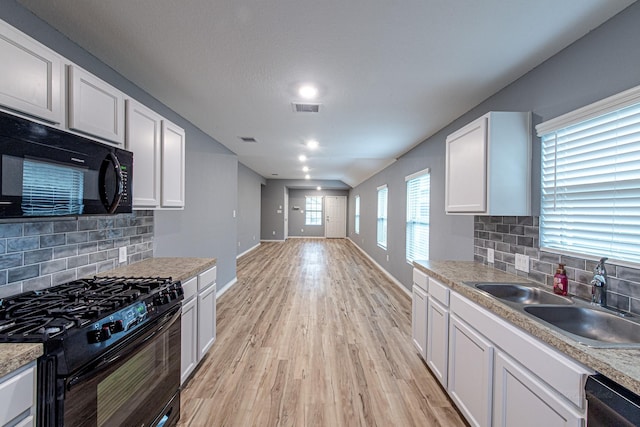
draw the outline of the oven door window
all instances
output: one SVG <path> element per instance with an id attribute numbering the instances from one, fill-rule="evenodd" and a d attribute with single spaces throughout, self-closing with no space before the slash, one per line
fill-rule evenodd
<path id="1" fill-rule="evenodd" d="M 67 391 L 64 402 L 64 425 L 69 427 L 80 426 L 149 426 L 178 390 L 179 386 L 180 346 L 180 324 L 179 318 L 167 328 L 145 341 L 150 333 L 143 334 L 139 339 L 122 349 L 122 353 L 110 355 L 111 359 L 117 358 L 113 365 L 105 369 L 99 369 L 95 375 L 71 387 Z M 136 350 L 128 353 L 132 349 Z"/>

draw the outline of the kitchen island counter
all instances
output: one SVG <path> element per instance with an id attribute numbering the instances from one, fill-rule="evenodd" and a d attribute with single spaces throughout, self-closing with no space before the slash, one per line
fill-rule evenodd
<path id="1" fill-rule="evenodd" d="M 579 343 L 544 325 L 543 323 L 521 313 L 489 295 L 463 283 L 464 282 L 503 282 L 524 283 L 530 286 L 545 288 L 544 286 L 515 275 L 503 272 L 476 262 L 468 261 L 414 261 L 414 267 L 448 286 L 453 290 L 529 333 L 547 344 L 588 367 L 603 374 L 637 394 L 640 394 L 640 349 L 610 348 L 592 348 Z"/>

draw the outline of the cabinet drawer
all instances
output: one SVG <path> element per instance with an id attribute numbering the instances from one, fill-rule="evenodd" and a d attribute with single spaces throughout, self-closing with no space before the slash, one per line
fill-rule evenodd
<path id="1" fill-rule="evenodd" d="M 201 291 L 205 289 L 216 282 L 217 269 L 215 266 L 210 269 L 202 273 L 198 277 L 198 291 Z"/>
<path id="2" fill-rule="evenodd" d="M 0 425 L 4 425 L 15 418 L 22 413 L 29 410 L 34 404 L 35 376 L 35 363 L 31 363 L 27 368 L 23 368 L 0 379 L 0 402 L 3 402 L 0 406 Z"/>
<path id="3" fill-rule="evenodd" d="M 183 288 L 184 292 L 184 299 L 183 304 L 187 302 L 197 294 L 198 288 L 198 277 L 193 277 L 182 283 Z"/>
<path id="4" fill-rule="evenodd" d="M 429 295 L 436 300 L 445 307 L 449 307 L 450 297 L 450 289 L 436 280 L 430 277 L 429 282 Z"/>
<path id="5" fill-rule="evenodd" d="M 413 283 L 420 287 L 420 288 L 426 292 L 428 291 L 428 278 L 426 274 L 415 268 L 413 270 Z"/>

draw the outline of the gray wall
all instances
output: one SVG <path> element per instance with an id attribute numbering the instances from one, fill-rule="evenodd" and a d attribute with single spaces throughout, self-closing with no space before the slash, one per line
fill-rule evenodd
<path id="1" fill-rule="evenodd" d="M 324 213 L 324 198 L 323 201 L 323 220 L 321 225 L 305 225 L 305 204 L 306 200 L 305 196 L 349 196 L 349 190 L 322 190 L 318 191 L 315 189 L 299 190 L 301 189 L 289 189 L 289 208 L 288 225 L 290 237 L 324 237 L 325 233 L 325 224 L 324 219 L 326 216 Z M 300 210 L 294 210 L 292 206 L 298 206 Z"/>
<path id="2" fill-rule="evenodd" d="M 472 260 L 474 256 L 474 216 L 444 216 L 444 165 L 445 139 L 447 135 L 489 111 L 533 111 L 535 124 L 547 120 L 640 84 L 640 50 L 637 45 L 640 38 L 640 4 L 636 3 L 621 13 L 468 112 L 403 156 L 392 165 L 352 190 L 350 194 L 350 202 L 357 195 L 361 195 L 361 234 L 353 234 L 353 202 L 349 211 L 350 237 L 409 290 L 411 282 L 411 266 L 405 262 L 405 229 L 404 222 L 406 199 L 403 177 L 427 167 L 431 168 L 431 219 L 430 258 L 435 259 L 457 259 Z M 388 252 L 382 250 L 376 246 L 376 187 L 382 184 L 389 184 L 389 208 Z M 534 215 L 539 207 L 539 138 L 534 138 L 532 201 Z M 386 261 L 386 253 L 391 260 Z"/>
<path id="3" fill-rule="evenodd" d="M 266 184 L 266 180 L 261 176 L 241 163 L 238 163 L 238 199 L 237 222 L 237 254 L 241 254 L 252 248 L 260 243 L 260 225 L 261 203 L 261 187 Z"/>
<path id="4" fill-rule="evenodd" d="M 224 285 L 235 278 L 236 231 L 236 220 L 231 213 L 237 206 L 237 158 L 233 153 L 105 64 L 44 22 L 13 0 L 3 0 L 0 10 L 0 18 L 74 62 L 175 123 L 186 130 L 186 207 L 184 211 L 167 212 L 158 210 L 155 215 L 155 255 L 217 257 L 218 261 L 218 282 Z M 201 212 L 196 210 L 204 205 L 208 210 Z"/>
<path id="5" fill-rule="evenodd" d="M 348 190 L 351 188 L 341 181 L 333 180 L 295 180 L 273 179 L 267 179 L 266 184 L 262 189 L 261 198 L 261 240 L 284 240 L 284 200 L 285 190 L 294 189 L 304 189 L 315 188 L 320 185 L 324 190 Z"/>

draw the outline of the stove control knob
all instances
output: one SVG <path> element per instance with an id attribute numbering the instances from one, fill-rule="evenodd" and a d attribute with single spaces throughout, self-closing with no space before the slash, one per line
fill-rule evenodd
<path id="1" fill-rule="evenodd" d="M 124 328 L 122 320 L 117 320 L 114 322 L 109 322 L 102 325 L 103 328 L 107 327 L 109 330 L 111 334 L 121 332 L 125 329 Z"/>
<path id="2" fill-rule="evenodd" d="M 111 330 L 109 325 L 103 325 L 101 329 L 101 341 L 105 341 L 111 337 Z"/>
<path id="3" fill-rule="evenodd" d="M 87 335 L 89 343 L 93 344 L 94 343 L 99 343 L 105 341 L 111 337 L 111 332 L 108 325 L 101 328 L 102 329 L 89 331 Z"/>

